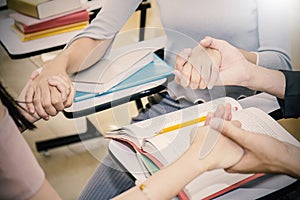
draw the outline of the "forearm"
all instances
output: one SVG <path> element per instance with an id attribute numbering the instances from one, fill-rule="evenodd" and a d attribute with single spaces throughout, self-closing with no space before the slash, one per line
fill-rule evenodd
<path id="1" fill-rule="evenodd" d="M 102 40 L 98 40 L 86 37 L 84 37 L 76 40 L 63 52 L 63 56 L 67 58 L 67 73 L 74 73 L 85 69 L 89 67 L 101 59 L 104 55 L 112 40 L 113 39 Z"/>
<path id="2" fill-rule="evenodd" d="M 156 200 L 162 199 L 162 200 L 166 199 L 170 199 L 176 196 L 183 188 L 187 184 L 200 174 L 205 171 L 205 169 L 201 170 L 199 166 L 194 166 L 191 162 L 191 157 L 196 155 L 185 155 L 183 156 L 175 162 L 163 169 L 159 171 L 152 176 L 147 179 L 143 184 L 144 184 L 146 188 L 146 192 L 151 199 L 158 199 Z M 137 186 L 118 196 L 116 199 L 147 199 L 147 197 Z"/>
<path id="3" fill-rule="evenodd" d="M 250 63 L 255 64 L 257 63 L 257 55 L 256 53 L 247 51 L 242 49 L 238 49 L 242 54 Z"/>
<path id="4" fill-rule="evenodd" d="M 282 72 L 265 68 L 251 64 L 250 63 L 248 72 L 249 72 L 247 80 L 243 86 L 247 87 L 251 89 L 258 90 L 260 91 L 269 93 L 280 98 L 284 98 L 285 90 L 285 78 Z"/>
<path id="5" fill-rule="evenodd" d="M 60 73 L 66 73 L 71 74 L 85 69 L 89 67 L 96 62 L 102 58 L 105 53 L 107 48 L 112 40 L 96 40 L 88 37 L 84 37 L 76 40 L 60 53 L 55 59 L 50 61 L 43 66 L 43 71 L 53 72 Z"/>
<path id="6" fill-rule="evenodd" d="M 281 155 L 277 156 L 278 159 L 276 163 L 277 163 L 277 165 L 278 169 L 275 169 L 276 171 L 282 173 L 287 174 L 294 177 L 298 179 L 300 179 L 300 169 L 299 165 L 300 161 L 300 148 L 295 146 L 285 142 L 281 143 L 282 146 L 281 151 Z"/>

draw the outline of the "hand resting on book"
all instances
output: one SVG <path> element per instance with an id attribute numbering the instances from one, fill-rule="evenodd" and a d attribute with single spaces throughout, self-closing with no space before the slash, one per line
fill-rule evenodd
<path id="1" fill-rule="evenodd" d="M 243 155 L 243 149 L 238 145 L 228 138 L 224 136 L 217 131 L 213 129 L 208 126 L 198 127 L 193 130 L 196 134 L 189 149 L 187 150 L 186 155 L 190 154 L 190 158 L 192 163 L 196 165 L 202 165 L 201 168 L 205 165 L 205 171 L 216 169 L 228 168 L 232 166 L 240 160 Z"/>
<path id="2" fill-rule="evenodd" d="M 229 121 L 223 120 L 217 117 L 210 119 L 210 127 L 215 129 L 222 133 L 226 138 L 230 138 L 236 144 L 240 145 L 244 149 L 244 154 L 238 162 L 232 166 L 226 169 L 227 172 L 238 173 L 280 173 L 287 174 L 299 179 L 300 177 L 300 169 L 299 165 L 300 159 L 299 155 L 300 151 L 299 147 L 294 145 L 287 142 L 283 142 L 268 135 L 246 131 L 241 128 L 241 124 L 236 121 Z M 225 109 L 224 107 L 217 110 L 213 115 L 216 116 L 220 116 Z M 226 116 L 230 115 L 230 109 Z"/>
<path id="3" fill-rule="evenodd" d="M 141 185 L 137 184 L 137 186 L 123 193 L 115 198 L 113 199 L 146 199 L 150 197 L 153 199 L 169 199 L 177 195 L 182 188 L 201 174 L 210 170 L 228 168 L 236 164 L 240 160 L 243 155 L 243 149 L 231 140 L 209 126 L 202 126 L 194 129 L 193 130 L 190 147 L 174 162 L 155 173 L 142 183 Z M 214 144 L 210 148 L 208 144 Z M 205 154 L 201 155 L 204 150 Z M 225 111 L 223 116 L 225 117 Z M 213 137 L 209 136 L 213 135 Z"/>

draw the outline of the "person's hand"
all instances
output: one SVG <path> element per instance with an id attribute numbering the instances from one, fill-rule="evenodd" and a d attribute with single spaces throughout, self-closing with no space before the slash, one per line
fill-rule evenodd
<path id="1" fill-rule="evenodd" d="M 220 62 L 220 56 L 219 52 L 211 48 L 205 48 L 200 45 L 198 45 L 192 49 L 185 49 L 177 56 L 176 61 L 175 70 L 174 72 L 176 76 L 175 79 L 177 83 L 184 87 L 189 87 L 193 89 L 205 89 L 207 86 L 210 90 L 213 87 L 218 79 L 219 68 Z"/>
<path id="2" fill-rule="evenodd" d="M 216 85 L 236 85 L 245 86 L 249 78 L 248 76 L 251 69 L 250 64 L 238 49 L 227 42 L 223 40 L 216 39 L 211 37 L 205 37 L 204 39 L 200 41 L 201 45 L 207 48 L 211 48 L 215 50 L 220 51 L 219 52 L 221 56 L 221 61 L 219 71 L 219 80 L 217 81 Z"/>
<path id="3" fill-rule="evenodd" d="M 282 163 L 280 163 L 280 155 L 282 155 L 282 152 L 286 152 L 286 143 L 280 141 L 272 137 L 263 134 L 250 132 L 242 129 L 240 123 L 221 120 L 217 118 L 213 118 L 211 121 L 210 126 L 215 129 L 219 131 L 224 135 L 242 147 L 244 151 L 242 158 L 234 165 L 226 169 L 226 171 L 234 173 L 280 173 L 282 169 Z"/>
<path id="4" fill-rule="evenodd" d="M 25 93 L 25 100 L 27 108 L 30 114 L 36 113 L 42 118 L 46 120 L 49 119 L 49 116 L 55 116 L 60 111 L 67 107 L 68 107 L 72 104 L 75 93 L 73 85 L 69 77 L 66 73 L 62 72 L 57 72 L 49 70 L 43 70 L 39 75 L 35 71 L 29 80 L 27 89 Z"/>
<path id="5" fill-rule="evenodd" d="M 229 121 L 232 119 L 232 107 L 230 103 L 226 103 L 224 107 L 222 104 L 220 104 L 218 105 L 216 110 L 213 112 L 208 112 L 207 116 L 206 117 L 205 125 L 209 125 L 212 118 L 218 118 L 223 119 Z"/>
<path id="6" fill-rule="evenodd" d="M 27 105 L 25 99 L 26 92 L 32 80 L 30 79 L 26 84 L 19 95 L 17 100 L 20 107 L 21 107 L 20 111 L 23 116 L 29 121 L 32 123 L 36 122 L 37 121 L 41 118 L 36 112 L 34 113 L 30 113 L 27 107 Z M 38 75 L 38 72 L 35 71 L 32 75 L 33 79 L 34 78 Z"/>
<path id="7" fill-rule="evenodd" d="M 243 154 L 243 149 L 238 145 L 228 138 L 224 136 L 217 131 L 213 129 L 208 126 L 200 127 L 194 130 L 196 134 L 189 149 L 188 148 L 188 153 L 192 154 L 190 159 L 194 165 L 199 166 L 199 169 L 203 170 L 203 165 L 205 165 L 205 169 L 208 171 L 210 170 L 228 168 L 236 164 L 241 158 Z"/>

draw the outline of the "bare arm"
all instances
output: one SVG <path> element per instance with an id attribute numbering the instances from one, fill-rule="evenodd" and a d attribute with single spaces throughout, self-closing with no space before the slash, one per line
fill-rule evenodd
<path id="1" fill-rule="evenodd" d="M 64 66 L 66 67 L 65 70 L 68 73 L 74 73 L 85 69 L 89 67 L 93 64 L 101 59 L 105 53 L 112 40 L 113 39 L 105 40 L 97 40 L 90 38 L 84 37 L 76 40 L 58 56 L 57 61 L 58 62 L 65 63 Z"/>
<path id="2" fill-rule="evenodd" d="M 221 59 L 218 51 L 215 51 L 218 49 L 209 48 L 205 48 L 200 44 L 192 49 L 185 49 L 176 57 L 175 74 L 175 79 L 177 83 L 184 87 L 189 87 L 192 89 L 202 89 L 206 88 L 211 89 L 216 83 L 218 79 L 218 75 L 219 71 L 222 67 Z M 245 59 L 251 63 L 256 64 L 257 60 L 257 53 L 251 52 L 241 49 L 239 49 L 240 53 L 242 54 Z"/>
<path id="3" fill-rule="evenodd" d="M 60 53 L 56 58 L 46 63 L 43 67 L 43 69 L 39 75 L 29 80 L 29 84 L 25 96 L 25 100 L 27 102 L 27 108 L 31 114 L 37 114 L 44 119 L 49 119 L 49 115 L 54 116 L 63 109 L 72 105 L 75 92 L 74 88 L 68 74 L 85 69 L 89 67 L 100 59 L 105 53 L 112 40 L 113 39 L 103 40 L 96 40 L 85 37 L 76 40 L 67 48 Z"/>
<path id="4" fill-rule="evenodd" d="M 211 120 L 211 127 L 217 130 L 221 131 L 222 134 L 232 140 L 243 148 L 245 152 L 240 161 L 231 167 L 227 169 L 228 172 L 239 173 L 280 173 L 287 174 L 299 179 L 300 177 L 300 169 L 299 165 L 300 161 L 300 148 L 288 143 L 280 141 L 270 136 L 257 133 L 250 132 L 242 129 L 231 122 L 215 118 Z"/>
<path id="5" fill-rule="evenodd" d="M 237 85 L 247 87 L 252 89 L 261 91 L 269 93 L 276 96 L 280 98 L 284 98 L 285 88 L 285 78 L 282 72 L 275 70 L 268 69 L 258 66 L 254 64 L 247 59 L 255 61 L 253 53 L 248 55 L 249 52 L 242 51 L 231 45 L 227 42 L 222 40 L 215 39 L 210 37 L 206 37 L 205 39 L 201 41 L 201 44 L 206 47 L 212 48 L 219 51 L 221 55 L 221 63 L 219 76 L 219 80 L 217 81 L 217 85 Z"/>
<path id="6" fill-rule="evenodd" d="M 146 189 L 145 193 L 152 199 L 170 199 L 177 195 L 183 187 L 199 175 L 210 170 L 222 168 L 226 168 L 226 166 L 230 166 L 239 161 L 243 153 L 241 148 L 227 138 L 221 135 L 218 138 L 215 144 L 211 149 L 208 154 L 203 157 L 201 156 L 202 148 L 205 148 L 205 142 L 209 139 L 208 135 L 213 134 L 220 134 L 213 130 L 208 126 L 205 126 L 198 129 L 192 144 L 188 150 L 176 161 L 170 165 L 154 174 L 154 175 L 150 177 L 143 183 Z M 115 198 L 116 199 L 147 199 L 147 197 L 137 186 Z M 229 157 L 224 158 L 223 154 L 230 155 Z"/>

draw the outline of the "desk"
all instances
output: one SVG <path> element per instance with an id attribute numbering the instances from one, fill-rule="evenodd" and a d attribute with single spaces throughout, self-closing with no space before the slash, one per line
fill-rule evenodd
<path id="1" fill-rule="evenodd" d="M 11 59 L 16 59 L 25 58 L 56 50 L 62 49 L 67 43 L 71 39 L 76 35 L 81 32 L 81 30 L 69 32 L 48 37 L 30 41 L 22 42 L 18 37 L 16 33 L 11 30 L 11 26 L 14 22 L 12 18 L 9 17 L 9 14 L 14 11 L 7 9 L 0 11 L 0 42 L 9 55 Z M 140 26 L 140 33 L 139 37 L 140 41 L 144 39 L 144 29 L 146 21 L 146 10 L 151 7 L 151 3 L 147 1 L 143 1 L 136 10 L 141 11 Z M 95 17 L 100 10 L 103 3 L 103 0 L 98 0 L 94 1 L 87 1 L 88 11 L 95 13 L 91 15 L 91 19 Z"/>
<path id="2" fill-rule="evenodd" d="M 263 197 L 263 199 L 270 199 L 274 198 L 274 194 L 269 196 L 269 194 L 285 188 L 285 191 L 292 191 L 295 187 L 299 187 L 299 182 L 295 182 L 297 180 L 285 175 L 267 175 L 244 184 L 236 189 L 216 198 L 217 199 L 257 199 Z M 112 157 L 120 166 L 126 172 L 132 172 L 129 177 L 136 179 L 144 180 L 145 178 L 140 162 L 138 160 L 135 152 L 133 152 L 131 148 L 121 143 L 114 140 L 109 141 L 109 152 Z M 253 107 L 254 105 L 262 110 L 267 113 L 271 113 L 280 108 L 275 97 L 265 93 L 261 93 L 238 101 L 243 108 Z M 288 188 L 284 187 L 288 186 Z"/>
<path id="3" fill-rule="evenodd" d="M 73 105 L 63 111 L 64 115 L 68 118 L 72 118 L 83 117 L 94 113 L 99 112 L 112 107 L 126 103 L 134 100 L 139 102 L 141 98 L 158 92 L 166 88 L 165 87 L 166 78 L 149 83 L 117 92 L 97 97 L 73 103 Z M 52 148 L 58 147 L 64 145 L 70 144 L 97 137 L 102 136 L 88 120 L 87 123 L 87 132 L 79 134 L 75 134 L 70 136 L 61 137 L 43 141 L 36 142 L 37 151 L 46 151 Z M 143 48 L 155 50 L 160 49 L 166 44 L 166 37 L 153 38 L 155 39 L 145 40 L 137 43 L 112 50 L 108 56 L 112 60 L 120 55 L 133 50 L 134 49 L 139 49 Z M 97 66 L 94 66 L 85 71 L 79 73 L 76 76 L 80 75 L 80 73 L 84 73 L 85 76 L 87 73 L 97 77 L 98 75 L 95 70 Z M 97 64 L 101 66 L 101 61 Z"/>

